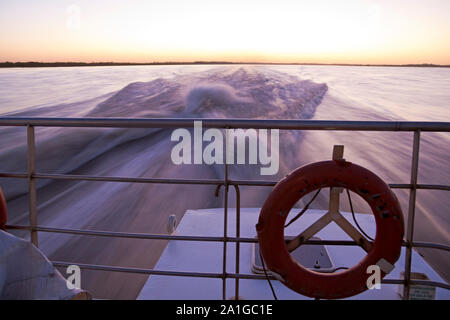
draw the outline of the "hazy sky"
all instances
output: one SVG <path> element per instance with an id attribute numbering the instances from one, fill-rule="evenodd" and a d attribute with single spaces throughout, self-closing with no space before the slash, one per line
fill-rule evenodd
<path id="1" fill-rule="evenodd" d="M 290 0 L 267 1 L 263 0 L 122 0 L 82 0 L 78 1 L 52 0 L 0 0 L 0 61 L 131 61 L 136 62 L 214 60 L 272 62 L 370 63 L 381 64 L 425 63 L 450 64 L 450 0 Z"/>

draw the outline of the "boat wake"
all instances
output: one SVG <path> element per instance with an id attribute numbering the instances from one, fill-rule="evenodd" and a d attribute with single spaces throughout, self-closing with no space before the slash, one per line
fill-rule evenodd
<path id="1" fill-rule="evenodd" d="M 170 79 L 159 78 L 149 82 L 133 82 L 116 92 L 82 102 L 30 109 L 9 115 L 19 116 L 62 117 L 193 118 L 308 119 L 312 117 L 327 91 L 327 85 L 272 70 L 261 70 L 248 67 L 226 68 L 220 67 L 211 70 L 177 76 Z M 37 181 L 39 224 L 44 226 L 136 232 L 165 233 L 165 225 L 169 215 L 175 214 L 179 220 L 187 209 L 218 207 L 223 205 L 220 199 L 214 197 L 215 186 L 150 185 L 140 184 L 41 180 Z M 36 128 L 36 172 L 89 175 L 168 178 L 201 178 L 224 179 L 223 165 L 174 165 L 170 159 L 171 149 L 175 143 L 170 141 L 171 129 L 61 128 Z M 120 239 L 92 239 L 40 233 L 40 247 L 53 259 L 67 260 L 69 251 L 71 258 L 78 257 L 87 262 L 99 264 L 139 265 L 147 268 L 156 261 L 162 248 L 160 242 L 153 244 Z M 22 172 L 26 170 L 26 141 L 23 128 L 2 128 L 0 138 L 0 155 L 1 171 Z M 10 208 L 9 224 L 26 224 L 28 220 L 27 196 L 28 188 L 24 181 L 9 179 L 2 183 Z M 298 165 L 299 149 L 302 134 L 297 132 L 280 132 L 280 169 L 278 175 L 269 178 L 276 181 Z M 103 275 L 96 274 L 85 279 L 86 283 L 116 281 L 120 282 L 121 292 L 113 292 L 112 287 L 88 288 L 99 296 L 129 297 L 131 287 L 125 289 L 129 276 L 109 274 Z M 235 165 L 230 168 L 232 178 L 267 180 L 267 176 L 261 177 L 258 165 Z M 256 188 L 242 188 L 242 206 L 260 206 L 270 190 L 260 190 Z"/>

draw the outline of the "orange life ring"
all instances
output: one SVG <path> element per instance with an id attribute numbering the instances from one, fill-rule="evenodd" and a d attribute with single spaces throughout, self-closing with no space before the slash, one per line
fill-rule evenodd
<path id="1" fill-rule="evenodd" d="M 7 221 L 7 210 L 6 203 L 1 187 L 0 188 L 0 229 L 5 230 L 5 226 Z"/>
<path id="2" fill-rule="evenodd" d="M 337 299 L 352 296 L 367 290 L 367 280 L 372 273 L 368 274 L 367 269 L 371 264 L 380 266 L 382 279 L 389 271 L 384 266 L 392 267 L 399 258 L 404 231 L 403 215 L 398 200 L 387 184 L 372 172 L 360 166 L 344 160 L 332 160 L 313 163 L 299 168 L 292 172 L 278 183 L 265 201 L 256 226 L 261 253 L 268 268 L 275 273 L 284 284 L 291 289 L 303 295 L 316 298 L 331 299 Z M 284 227 L 287 216 L 294 204 L 305 195 L 317 189 L 327 187 L 341 187 L 346 188 L 360 195 L 370 206 L 375 217 L 376 227 L 376 236 L 372 245 L 366 256 L 356 265 L 349 269 L 340 272 L 328 273 L 321 273 L 310 270 L 302 266 L 294 260 L 288 252 L 284 237 Z"/>

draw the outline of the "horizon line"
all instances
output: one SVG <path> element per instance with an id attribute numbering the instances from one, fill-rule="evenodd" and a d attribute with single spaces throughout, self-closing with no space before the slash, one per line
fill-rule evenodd
<path id="1" fill-rule="evenodd" d="M 194 65 L 198 64 L 201 65 L 216 64 L 239 65 L 314 65 L 337 66 L 362 66 L 385 67 L 450 67 L 450 64 L 417 63 L 401 64 L 373 64 L 351 63 L 326 63 L 304 62 L 252 62 L 216 61 L 205 61 L 202 60 L 198 61 L 189 61 L 185 62 L 181 61 L 143 62 L 119 62 L 109 61 L 87 62 L 78 62 L 68 61 L 64 62 L 58 61 L 52 62 L 30 61 L 16 61 L 18 62 L 4 61 L 0 62 L 0 68 L 29 67 L 66 67 L 89 66 L 111 66 L 156 65 Z"/>

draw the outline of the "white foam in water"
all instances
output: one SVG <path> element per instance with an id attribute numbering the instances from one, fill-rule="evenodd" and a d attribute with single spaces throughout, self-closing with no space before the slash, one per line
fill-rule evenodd
<path id="1" fill-rule="evenodd" d="M 309 66 L 144 66 L 140 67 L 102 67 L 15 69 L 0 70 L 0 112 L 8 115 L 54 117 L 136 117 L 159 118 L 163 117 L 284 119 L 449 121 L 450 117 L 449 101 L 450 69 L 441 68 L 400 68 Z M 185 210 L 224 206 L 221 198 L 214 197 L 215 186 L 184 186 L 89 182 L 57 182 L 38 180 L 39 225 L 72 228 L 154 233 L 164 233 L 169 215 L 176 215 L 179 222 Z M 175 166 L 170 159 L 172 145 L 169 129 L 111 129 L 37 128 L 37 167 L 39 172 L 113 176 L 195 178 L 223 179 L 223 166 L 192 165 Z M 408 183 L 412 149 L 412 133 L 338 132 L 300 132 L 280 131 L 280 172 L 273 177 L 261 176 L 258 165 L 231 165 L 230 174 L 233 179 L 277 180 L 300 165 L 330 158 L 333 144 L 345 144 L 345 158 L 369 168 L 389 183 Z M 40 246 L 52 259 L 129 266 L 152 267 L 163 247 L 159 241 L 148 241 L 84 237 L 39 233 Z M 450 205 L 450 199 L 444 192 L 420 190 L 418 194 L 416 240 L 450 243 L 447 209 Z M 448 167 L 450 136 L 444 133 L 422 133 L 419 183 L 449 184 L 450 173 Z M 96 297 L 135 297 L 146 276 L 86 271 L 84 281 Z M 0 128 L 0 171 L 20 172 L 26 170 L 26 137 L 24 128 Z M 11 223 L 24 224 L 28 223 L 27 184 L 11 179 L 1 179 L 0 183 L 7 196 Z M 241 206 L 260 207 L 271 188 L 242 187 Z M 448 278 L 449 259 L 438 253 L 425 253 L 439 272 Z M 409 192 L 396 190 L 406 216 Z M 314 204 L 316 208 L 327 206 L 327 192 L 323 191 Z M 358 211 L 369 211 L 354 195 Z M 349 209 L 346 197 L 341 198 L 343 211 Z M 230 192 L 229 204 L 234 205 L 234 192 Z"/>

